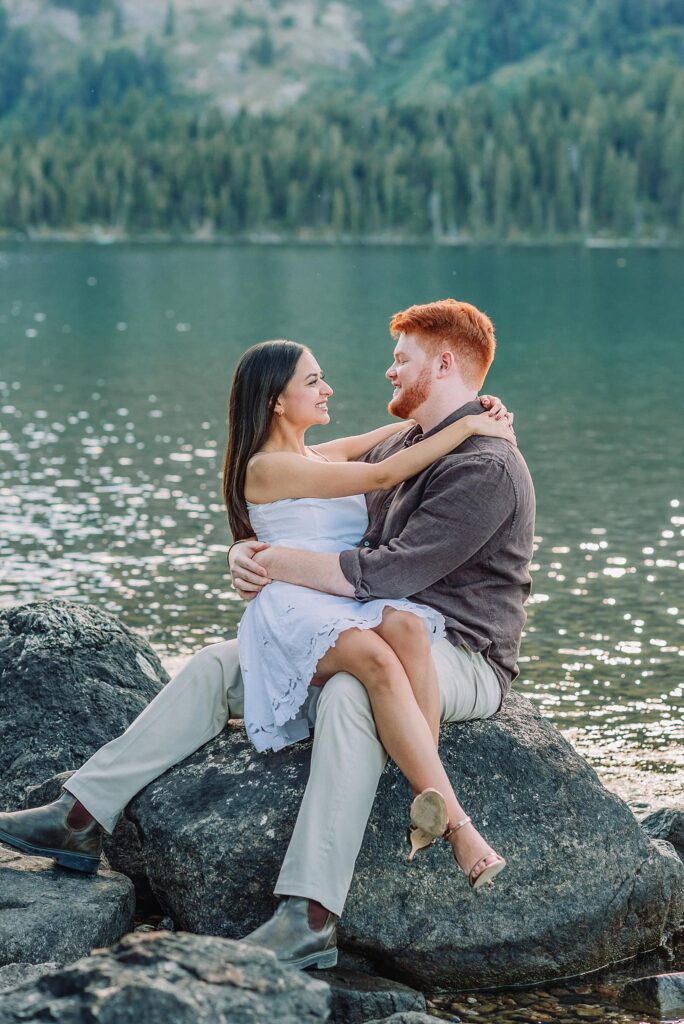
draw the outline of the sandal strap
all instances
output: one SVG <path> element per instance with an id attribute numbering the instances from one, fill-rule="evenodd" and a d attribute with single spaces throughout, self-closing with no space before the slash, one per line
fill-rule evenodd
<path id="1" fill-rule="evenodd" d="M 473 872 L 478 865 L 491 858 L 494 858 L 491 864 L 486 864 L 485 868 L 497 863 L 502 862 L 503 858 L 498 854 L 493 851 L 478 859 L 471 867 L 468 873 L 468 879 L 472 877 Z"/>
<path id="2" fill-rule="evenodd" d="M 471 818 L 467 816 L 459 821 L 454 825 L 447 828 L 443 834 L 443 838 L 448 840 L 451 836 L 455 832 L 467 824 L 471 822 Z"/>

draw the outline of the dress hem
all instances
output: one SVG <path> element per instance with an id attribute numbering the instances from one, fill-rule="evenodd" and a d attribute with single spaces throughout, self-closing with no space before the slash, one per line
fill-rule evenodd
<path id="1" fill-rule="evenodd" d="M 290 680 L 291 689 L 287 696 L 287 709 L 290 713 L 285 717 L 278 715 L 278 709 L 273 707 L 273 726 L 257 726 L 257 733 L 247 720 L 245 707 L 245 727 L 250 740 L 258 752 L 276 752 L 291 744 L 287 740 L 276 748 L 271 742 L 265 746 L 258 745 L 254 737 L 260 733 L 276 733 L 284 726 L 296 719 L 307 698 L 309 687 L 319 661 L 336 643 L 341 633 L 352 628 L 366 630 L 375 628 L 381 621 L 386 608 L 409 611 L 416 615 L 415 602 L 409 602 L 405 599 L 398 600 L 389 600 L 381 606 L 371 618 L 366 617 L 342 616 L 332 621 L 326 628 L 326 633 L 316 633 L 311 639 L 311 646 L 305 657 L 305 667 Z M 446 630 L 444 618 L 440 613 L 425 606 L 428 615 L 418 615 L 424 623 L 433 643 L 446 637 Z M 403 602 L 413 605 L 408 609 Z"/>

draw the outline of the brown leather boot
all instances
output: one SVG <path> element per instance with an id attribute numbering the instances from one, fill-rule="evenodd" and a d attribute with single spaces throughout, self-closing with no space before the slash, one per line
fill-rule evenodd
<path id="1" fill-rule="evenodd" d="M 56 801 L 39 807 L 21 811 L 0 813 L 0 842 L 27 854 L 54 858 L 58 865 L 86 873 L 95 873 L 98 868 L 102 850 L 104 830 L 94 818 L 82 828 L 73 828 L 67 819 L 77 800 L 66 789 Z"/>
<path id="2" fill-rule="evenodd" d="M 315 931 L 311 926 L 308 917 L 308 899 L 288 895 L 279 904 L 273 916 L 262 925 L 243 938 L 245 942 L 271 949 L 280 962 L 299 969 L 314 967 L 321 969 L 335 966 L 337 962 L 337 916 L 329 911 L 323 926 Z"/>

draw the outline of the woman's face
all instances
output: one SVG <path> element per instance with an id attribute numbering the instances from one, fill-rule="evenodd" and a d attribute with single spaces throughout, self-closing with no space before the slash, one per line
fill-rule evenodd
<path id="1" fill-rule="evenodd" d="M 279 397 L 276 410 L 284 410 L 281 419 L 300 429 L 319 424 L 327 424 L 330 420 L 327 404 L 327 400 L 333 393 L 333 389 L 325 382 L 322 371 L 312 353 L 304 351 L 299 359 L 293 376 Z"/>

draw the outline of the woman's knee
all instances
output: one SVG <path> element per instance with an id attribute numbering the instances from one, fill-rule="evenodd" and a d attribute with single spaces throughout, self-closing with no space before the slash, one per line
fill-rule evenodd
<path id="1" fill-rule="evenodd" d="M 319 663 L 319 670 L 331 669 L 335 672 L 349 673 L 351 678 L 360 679 L 364 687 L 372 691 L 381 688 L 388 688 L 394 685 L 399 673 L 403 672 L 401 663 L 390 646 L 373 629 L 343 634 L 338 641 L 332 661 L 326 666 L 324 658 Z M 329 678 L 323 689 L 327 690 L 332 680 Z"/>
<path id="2" fill-rule="evenodd" d="M 414 613 L 391 608 L 384 611 L 381 632 L 381 636 L 394 646 L 408 646 L 413 652 L 423 648 L 430 649 L 430 643 L 428 633 L 423 619 Z"/>
<path id="3" fill-rule="evenodd" d="M 390 644 L 375 633 L 371 633 L 368 638 L 361 664 L 362 679 L 371 685 L 390 686 L 396 681 L 398 674 L 404 672 L 401 663 Z"/>

